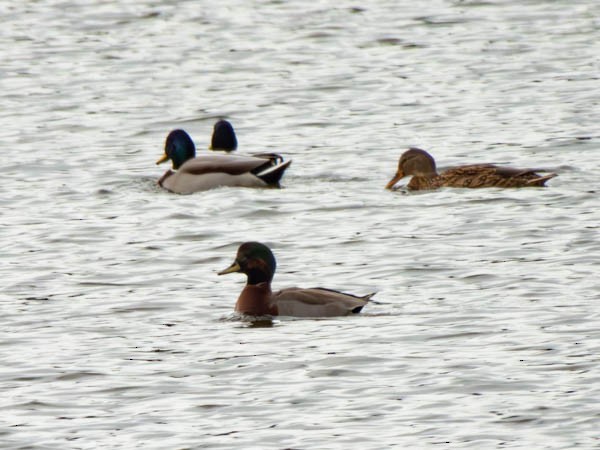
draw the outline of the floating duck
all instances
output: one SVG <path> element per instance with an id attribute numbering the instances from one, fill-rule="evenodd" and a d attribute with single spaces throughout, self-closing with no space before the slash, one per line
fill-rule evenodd
<path id="1" fill-rule="evenodd" d="M 228 152 L 236 150 L 238 144 L 235 132 L 231 123 L 226 120 L 219 120 L 214 124 L 212 137 L 211 138 L 210 150 L 220 150 Z"/>
<path id="2" fill-rule="evenodd" d="M 272 154 L 266 154 L 262 156 L 237 156 L 225 154 L 210 153 L 197 156 L 195 146 L 189 135 L 184 130 L 178 129 L 170 132 L 165 143 L 165 153 L 155 164 L 159 164 L 171 160 L 173 170 L 169 170 L 159 179 L 158 184 L 169 191 L 182 194 L 187 194 L 223 186 L 254 187 L 279 187 L 279 183 L 287 167 L 291 164 L 291 160 L 284 162 L 280 155 Z"/>
<path id="3" fill-rule="evenodd" d="M 397 173 L 386 185 L 386 189 L 392 189 L 398 181 L 407 176 L 413 175 L 406 187 L 411 190 L 423 190 L 444 187 L 478 188 L 493 187 L 518 187 L 545 186 L 546 181 L 558 175 L 556 174 L 540 175 L 532 169 L 519 169 L 488 164 L 467 165 L 449 169 L 439 174 L 437 173 L 435 161 L 431 155 L 425 151 L 417 148 L 411 148 L 402 154 L 399 160 Z"/>
<path id="4" fill-rule="evenodd" d="M 222 151 L 229 153 L 236 150 L 238 144 L 236 134 L 232 125 L 229 121 L 222 119 L 214 123 L 209 150 L 218 151 Z M 284 161 L 282 156 L 276 153 L 254 153 L 250 156 L 278 161 L 282 163 Z"/>
<path id="5" fill-rule="evenodd" d="M 271 284 L 276 267 L 275 257 L 270 249 L 264 244 L 257 242 L 246 242 L 239 247 L 235 260 L 231 266 L 217 274 L 222 275 L 237 272 L 247 274 L 247 282 L 238 299 L 235 308 L 236 312 L 254 316 L 263 316 L 267 315 L 276 316 L 314 317 L 343 316 L 359 313 L 375 293 L 372 293 L 361 297 L 334 290 L 322 288 L 303 288 L 291 287 L 272 293 Z"/>

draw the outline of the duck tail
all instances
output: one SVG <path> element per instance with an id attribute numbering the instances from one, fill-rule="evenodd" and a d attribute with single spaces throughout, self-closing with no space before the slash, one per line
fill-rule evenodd
<path id="1" fill-rule="evenodd" d="M 279 183 L 285 171 L 293 161 L 289 160 L 288 161 L 282 162 L 275 165 L 270 165 L 265 169 L 255 174 L 259 178 L 263 181 L 268 185 L 275 186 L 279 186 Z"/>
<path id="2" fill-rule="evenodd" d="M 369 302 L 371 299 L 376 293 L 377 292 L 372 292 L 362 297 L 363 300 L 365 300 L 365 302 Z"/>
<path id="3" fill-rule="evenodd" d="M 371 298 L 377 293 L 375 292 L 374 292 L 358 298 L 360 298 L 360 300 L 364 301 L 364 304 L 357 306 L 350 311 L 354 314 L 356 314 L 360 313 L 364 306 L 371 301 Z M 376 303 L 378 302 L 373 302 Z"/>
<path id="4" fill-rule="evenodd" d="M 547 175 L 538 177 L 533 179 L 527 180 L 526 184 L 528 185 L 539 186 L 545 186 L 545 182 L 552 178 L 556 177 L 557 175 L 556 173 L 552 173 Z"/>

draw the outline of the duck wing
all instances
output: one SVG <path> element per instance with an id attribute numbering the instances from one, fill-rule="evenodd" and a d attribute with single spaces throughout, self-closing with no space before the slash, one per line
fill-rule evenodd
<path id="1" fill-rule="evenodd" d="M 443 172 L 440 176 L 444 186 L 473 188 L 486 187 L 511 187 L 544 186 L 545 181 L 557 176 L 554 173 L 543 176 L 538 174 L 534 169 L 522 169 L 502 166 L 498 166 L 491 164 L 478 164 L 458 167 L 449 169 Z"/>
<path id="2" fill-rule="evenodd" d="M 178 172 L 187 173 L 193 175 L 201 175 L 209 173 L 225 173 L 231 175 L 240 175 L 246 173 L 250 173 L 259 168 L 266 165 L 270 166 L 270 163 L 263 158 L 248 156 L 229 155 L 219 154 L 208 154 L 195 157 L 187 161 L 180 167 Z"/>
<path id="3" fill-rule="evenodd" d="M 245 174 L 252 174 L 266 184 L 264 185 L 279 187 L 279 183 L 285 171 L 292 161 L 290 160 L 284 162 L 280 155 L 273 153 L 264 153 L 251 156 L 245 156 L 222 154 L 212 154 L 202 155 L 187 161 L 180 167 L 179 172 L 186 173 L 192 175 L 201 175 L 211 173 L 224 173 L 235 176 Z"/>
<path id="4" fill-rule="evenodd" d="M 557 173 L 549 173 L 546 175 L 541 175 L 536 172 L 548 172 L 540 169 L 523 169 L 499 166 L 494 166 L 497 175 L 501 176 L 507 179 L 511 179 L 519 185 L 522 183 L 529 186 L 544 186 L 546 181 L 557 176 Z"/>
<path id="5" fill-rule="evenodd" d="M 255 175 L 267 184 L 267 185 L 271 186 L 280 187 L 279 183 L 286 169 L 288 168 L 292 161 L 288 159 L 288 161 L 283 162 L 271 165 L 271 164 L 261 166 L 256 170 L 252 172 Z"/>
<path id="6" fill-rule="evenodd" d="M 301 288 L 294 287 L 281 290 L 272 294 L 271 301 L 277 308 L 279 315 L 301 317 L 319 317 L 342 316 L 359 313 L 368 302 L 374 293 L 363 296 L 358 296 L 334 290 L 323 288 Z"/>
<path id="7" fill-rule="evenodd" d="M 266 160 L 266 163 L 252 171 L 252 173 L 262 180 L 268 185 L 272 186 L 279 187 L 279 183 L 285 171 L 292 161 L 291 160 L 285 161 L 281 155 L 277 153 L 257 153 L 252 155 L 252 157 L 259 158 Z"/>
<path id="8" fill-rule="evenodd" d="M 276 153 L 255 153 L 250 156 L 252 156 L 258 158 L 266 159 L 270 161 L 272 165 L 277 165 L 284 162 L 284 159 L 280 154 Z"/>

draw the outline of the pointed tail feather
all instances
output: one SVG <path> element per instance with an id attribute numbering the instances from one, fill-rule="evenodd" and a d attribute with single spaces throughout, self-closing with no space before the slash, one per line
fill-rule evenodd
<path id="1" fill-rule="evenodd" d="M 375 292 L 374 292 L 358 298 L 366 302 L 362 305 L 357 306 L 350 311 L 354 314 L 357 314 L 361 312 L 365 305 L 370 302 L 372 297 L 377 293 Z"/>
<path id="2" fill-rule="evenodd" d="M 268 167 L 255 175 L 262 180 L 268 185 L 278 186 L 279 182 L 283 175 L 285 171 L 293 161 L 289 160 L 280 164 Z"/>
<path id="3" fill-rule="evenodd" d="M 552 173 L 550 174 L 529 180 L 526 183 L 529 185 L 533 185 L 544 186 L 546 181 L 557 176 L 557 174 L 556 173 Z"/>
<path id="4" fill-rule="evenodd" d="M 371 299 L 376 293 L 377 292 L 374 292 L 370 293 L 362 297 L 362 299 L 363 299 L 367 302 L 371 301 Z"/>

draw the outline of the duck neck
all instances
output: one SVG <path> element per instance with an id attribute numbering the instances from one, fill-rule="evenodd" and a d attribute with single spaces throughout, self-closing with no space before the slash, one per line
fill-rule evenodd
<path id="1" fill-rule="evenodd" d="M 186 161 L 195 157 L 195 150 L 192 152 L 183 148 L 177 148 L 173 153 L 171 157 L 172 161 L 172 165 L 174 170 L 178 170 Z"/>
<path id="2" fill-rule="evenodd" d="M 435 172 L 428 175 L 422 174 L 413 176 L 407 186 L 410 190 L 420 190 L 433 189 L 439 187 L 441 179 L 439 175 Z"/>
<path id="3" fill-rule="evenodd" d="M 427 171 L 420 171 L 414 176 L 418 176 L 427 179 L 433 179 L 439 176 L 435 167 L 434 167 Z"/>
<path id="4" fill-rule="evenodd" d="M 273 277 L 272 273 L 271 275 L 261 270 L 251 269 L 246 272 L 247 278 L 247 285 L 257 285 L 262 283 L 266 283 L 269 287 Z"/>
<path id="5" fill-rule="evenodd" d="M 277 311 L 275 306 L 271 305 L 271 293 L 270 283 L 264 282 L 253 285 L 246 285 L 242 291 L 238 299 L 235 307 L 235 311 L 244 314 L 256 316 L 271 315 L 276 315 Z"/>

